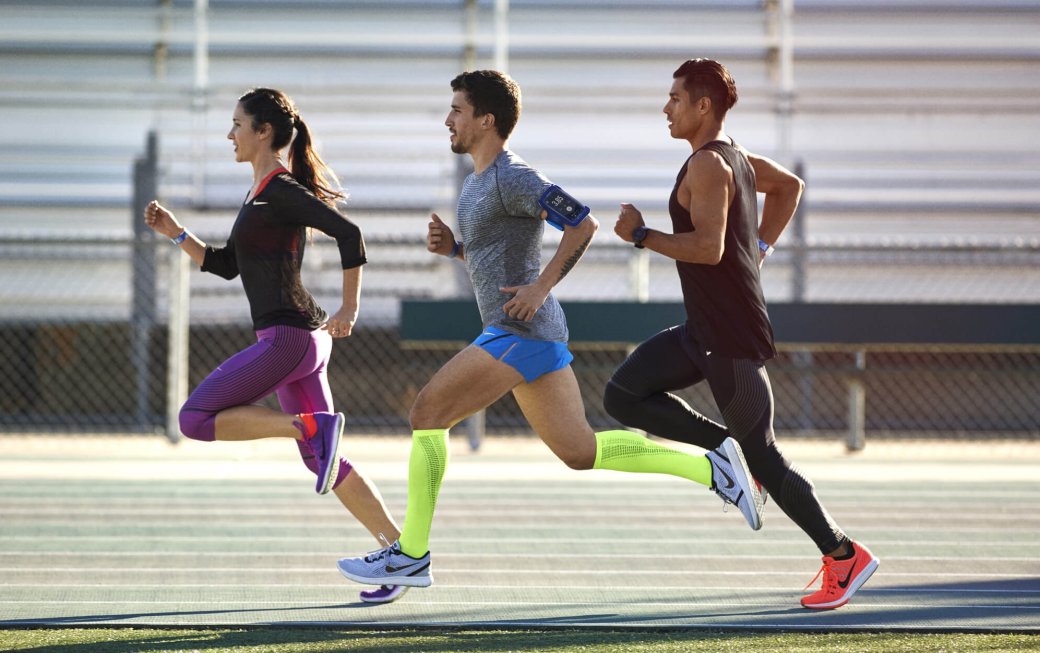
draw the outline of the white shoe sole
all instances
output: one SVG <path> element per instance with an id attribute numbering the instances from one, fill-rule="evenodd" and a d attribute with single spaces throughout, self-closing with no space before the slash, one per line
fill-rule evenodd
<path id="1" fill-rule="evenodd" d="M 728 437 L 723 442 L 720 448 L 730 462 L 734 472 L 735 480 L 743 493 L 751 502 L 754 508 L 753 515 L 748 519 L 748 515 L 744 515 L 752 529 L 758 531 L 762 526 L 763 501 L 760 494 L 754 484 L 741 449 L 733 438 Z"/>
<path id="2" fill-rule="evenodd" d="M 317 488 L 317 493 L 321 495 L 327 494 L 331 489 L 335 482 L 335 475 L 336 467 L 339 463 L 338 454 L 338 448 L 343 432 L 345 428 L 344 417 L 341 413 L 337 413 L 335 417 L 335 427 L 337 430 L 337 434 L 333 441 L 330 454 L 327 459 L 325 469 L 321 470 L 325 481 L 323 485 Z"/>
<path id="3" fill-rule="evenodd" d="M 390 576 L 379 578 L 361 576 L 346 570 L 337 562 L 337 568 L 343 576 L 349 580 L 366 585 L 396 585 L 410 587 L 430 587 L 433 583 L 432 573 L 422 576 Z"/>

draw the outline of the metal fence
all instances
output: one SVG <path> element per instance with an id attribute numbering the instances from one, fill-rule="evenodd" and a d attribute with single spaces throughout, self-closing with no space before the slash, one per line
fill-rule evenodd
<path id="1" fill-rule="evenodd" d="M 866 396 L 864 422 L 869 437 L 1040 437 L 1040 351 L 963 351 L 935 348 L 871 350 L 861 366 L 854 351 L 785 349 L 769 366 L 776 402 L 776 428 L 789 434 L 844 437 L 854 419 L 856 387 Z M 130 320 L 55 320 L 0 323 L 0 428 L 4 431 L 95 431 L 164 432 L 167 424 L 169 363 L 167 326 L 158 322 L 139 334 Z M 362 327 L 350 338 L 336 343 L 329 374 L 335 398 L 353 431 L 406 433 L 408 408 L 423 383 L 455 352 L 443 347 L 416 346 L 401 342 L 395 327 Z M 223 360 L 255 340 L 247 324 L 202 324 L 191 325 L 188 385 L 193 387 Z M 602 388 L 627 351 L 622 347 L 574 345 L 575 363 L 589 420 L 597 429 L 615 425 L 601 405 Z M 489 432 L 528 432 L 517 406 L 509 396 L 488 410 L 486 421 Z M 705 386 L 678 393 L 693 405 L 715 419 L 721 418 Z"/>

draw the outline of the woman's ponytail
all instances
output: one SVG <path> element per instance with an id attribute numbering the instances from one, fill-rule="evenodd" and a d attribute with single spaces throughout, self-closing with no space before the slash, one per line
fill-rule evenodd
<path id="1" fill-rule="evenodd" d="M 320 199 L 331 204 L 345 196 L 341 190 L 338 178 L 312 147 L 312 139 L 308 128 L 302 119 L 297 115 L 293 120 L 296 131 L 296 136 L 291 143 L 288 156 L 290 170 L 294 178 L 302 185 L 312 192 Z"/>

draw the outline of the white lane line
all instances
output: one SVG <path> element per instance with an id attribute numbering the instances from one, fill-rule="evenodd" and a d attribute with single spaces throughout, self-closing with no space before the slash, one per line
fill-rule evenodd
<path id="1" fill-rule="evenodd" d="M 169 584 L 124 584 L 84 583 L 53 585 L 42 585 L 38 583 L 5 583 L 2 587 L 41 589 L 94 589 L 113 588 L 141 590 L 170 587 L 187 588 L 290 588 L 303 589 L 299 583 L 232 584 L 193 584 L 189 583 Z M 960 588 L 938 588 L 924 586 L 919 588 L 903 588 L 869 587 L 861 590 L 857 596 L 867 593 L 942 594 L 1006 594 L 1011 595 L 1040 594 L 1040 589 Z M 683 586 L 642 585 L 625 585 L 621 586 L 568 584 L 567 591 L 618 592 L 682 592 L 690 589 Z M 448 584 L 437 582 L 437 590 L 483 591 L 488 590 L 522 592 L 538 590 L 559 591 L 560 585 L 534 585 Z M 748 592 L 780 594 L 803 593 L 787 587 L 767 586 L 719 586 L 711 585 L 696 588 L 712 594 L 719 592 Z M 306 589 L 351 588 L 356 586 L 341 580 L 328 583 L 308 583 Z"/>
<path id="2" fill-rule="evenodd" d="M 917 555 L 882 555 L 878 557 L 888 563 L 898 563 L 927 561 L 931 563 L 1036 563 L 1037 556 Z M 723 553 L 678 553 L 674 554 L 654 554 L 652 560 L 793 560 L 805 561 L 806 555 L 758 555 Z M 544 554 L 538 552 L 522 553 L 511 552 L 505 553 L 490 553 L 484 552 L 472 553 L 463 551 L 453 552 L 437 552 L 437 559 L 452 558 L 478 559 L 494 558 L 516 559 L 523 558 L 544 558 Z M 624 560 L 632 558 L 647 559 L 644 551 L 630 553 L 581 553 L 582 558 L 593 558 L 603 560 Z M 0 567 L 0 571 L 53 570 L 84 571 L 84 567 L 49 567 L 13 566 L 11 567 Z M 223 555 L 222 553 L 209 553 L 197 552 L 196 555 L 204 557 Z M 174 569 L 169 567 L 142 568 L 158 571 Z M 271 554 L 258 551 L 254 556 Z M 26 552 L 26 556 L 33 557 L 36 553 Z M 289 556 L 297 555 L 289 552 Z M 94 570 L 103 568 L 88 568 Z M 152 555 L 164 555 L 158 553 Z"/>
<path id="3" fill-rule="evenodd" d="M 317 601 L 337 600 L 323 597 L 312 601 L 298 600 L 275 601 L 257 600 L 242 601 L 222 600 L 83 600 L 72 601 L 26 600 L 10 601 L 0 600 L 0 604 L 41 605 L 153 605 L 170 606 L 193 605 L 218 606 L 220 612 L 232 612 L 237 610 L 228 606 L 240 605 L 247 608 L 258 605 L 287 606 L 311 606 L 316 611 L 337 609 L 341 606 L 312 606 Z M 528 601 L 438 601 L 422 601 L 422 607 L 456 606 L 460 607 L 491 606 L 586 606 L 611 607 L 623 611 L 632 607 L 629 602 L 532 600 Z M 975 604 L 927 604 L 915 603 L 907 604 L 880 602 L 865 603 L 859 600 L 855 607 L 862 609 L 904 609 L 917 611 L 926 610 L 999 610 L 1040 611 L 1040 606 L 987 605 Z M 711 601 L 711 607 L 743 608 L 756 607 L 776 607 L 776 602 L 726 601 Z M 639 607 L 703 607 L 706 603 L 696 600 L 677 600 L 673 602 L 640 602 Z M 54 617 L 47 620 L 78 620 L 73 617 Z M 583 617 L 574 617 L 574 621 L 583 621 Z M 757 624 L 744 622 L 743 627 Z M 139 615 L 146 618 L 151 615 Z"/>
<path id="4" fill-rule="evenodd" d="M 437 573 L 456 574 L 470 576 L 479 575 L 528 576 L 540 575 L 553 576 L 700 576 L 722 576 L 745 577 L 749 576 L 792 577 L 803 578 L 808 574 L 804 571 L 755 571 L 721 570 L 598 570 L 575 571 L 550 569 L 498 569 L 482 568 L 478 570 L 471 568 L 445 568 L 437 567 Z M 933 581 L 950 578 L 1024 579 L 1021 574 L 1006 573 L 960 572 L 929 573 L 925 572 L 896 572 L 885 570 L 884 578 L 926 578 Z M 133 587 L 135 584 L 114 583 L 96 584 L 86 583 L 83 587 Z M 332 566 L 318 570 L 307 570 L 308 574 L 335 575 Z M 223 585 L 204 583 L 200 584 L 190 583 L 185 587 L 219 587 Z M 261 584 L 246 583 L 225 585 L 231 587 L 255 587 Z M 279 567 L 267 569 L 268 573 L 280 573 L 287 570 Z M 53 587 L 73 587 L 73 584 L 55 583 Z M 278 586 L 300 587 L 299 583 L 278 584 Z M 15 584 L 5 582 L 0 586 L 0 590 Z M 31 583 L 26 586 L 39 587 L 39 583 Z M 240 571 L 236 569 L 224 569 L 223 572 Z M 153 587 L 156 585 L 144 584 L 141 587 Z M 165 583 L 160 586 L 173 586 Z"/>
<path id="5" fill-rule="evenodd" d="M 7 521 L 22 517 L 35 524 L 68 524 L 71 518 L 77 526 L 109 523 L 110 518 L 119 517 L 133 520 L 136 526 L 152 526 L 166 524 L 160 517 L 191 517 L 193 522 L 222 518 L 271 520 L 280 517 L 327 519 L 346 514 L 338 511 L 294 509 L 212 510 L 187 508 L 154 510 L 110 509 L 92 506 L 88 516 L 74 509 L 48 507 L 0 510 L 0 517 Z M 505 505 L 489 507 L 439 506 L 438 517 L 499 518 L 507 514 L 510 519 L 528 518 L 534 521 L 557 518 L 565 518 L 576 521 L 589 521 L 624 518 L 647 520 L 702 517 L 711 517 L 723 514 L 721 506 L 699 507 L 680 506 L 664 510 L 642 509 L 636 506 L 624 510 L 612 505 L 608 515 L 601 501 L 584 505 L 554 503 L 546 506 L 521 506 Z M 978 511 L 958 510 L 955 515 L 958 520 L 1040 522 L 1034 505 L 1025 503 L 1012 509 L 1005 505 L 989 508 L 984 506 Z M 923 506 L 916 510 L 903 505 L 890 506 L 876 510 L 864 510 L 860 504 L 854 514 L 843 517 L 845 521 L 883 520 L 888 522 L 914 520 L 924 517 L 935 518 L 935 507 Z M 838 512 L 833 504 L 828 504 L 830 512 Z"/>
<path id="6" fill-rule="evenodd" d="M 38 542 L 43 538 L 49 541 L 73 540 L 100 541 L 154 540 L 171 541 L 243 541 L 244 535 L 187 535 L 114 532 L 106 535 L 44 533 L 20 534 L 6 532 L 0 528 L 0 543 L 17 539 Z M 1029 544 L 1036 543 L 1036 529 L 1026 528 L 1003 529 L 989 526 L 985 527 L 970 527 L 944 528 L 941 535 L 954 538 L 957 534 L 983 535 L 993 541 L 979 541 L 980 545 L 992 543 L 999 539 L 1017 535 L 1026 539 Z M 454 525 L 449 530 L 455 533 L 478 532 L 477 536 L 463 538 L 469 541 L 491 532 L 511 532 L 515 530 L 534 530 L 515 525 L 507 526 L 485 525 Z M 657 542 L 701 540 L 707 542 L 715 531 L 712 527 L 671 525 L 667 529 L 672 533 L 690 533 L 683 539 L 653 540 Z M 865 526 L 860 529 L 877 533 L 896 533 L 906 542 L 908 534 L 935 534 L 936 526 L 924 524 L 917 527 L 908 525 L 897 528 Z M 794 524 L 785 524 L 778 526 L 766 526 L 771 530 L 756 536 L 751 536 L 743 542 L 767 542 L 771 536 L 780 534 L 803 533 Z M 249 541 L 280 541 L 313 542 L 313 536 L 288 534 L 284 535 L 249 535 Z M 342 526 L 344 537 L 352 537 L 353 525 L 345 522 Z M 602 541 L 643 541 L 643 539 L 627 539 L 623 537 L 598 538 Z M 239 530 L 255 530 L 254 526 L 243 524 L 223 527 Z M 192 525 L 171 526 L 165 523 L 162 528 L 184 530 Z M 537 539 L 559 541 L 554 533 Z M 579 541 L 595 541 L 583 538 Z M 69 523 L 63 523 L 67 530 Z M 599 530 L 607 526 L 597 526 Z M 543 525 L 536 528 L 547 528 Z"/>
<path id="7" fill-rule="evenodd" d="M 562 544 L 596 545 L 600 544 L 615 545 L 621 544 L 634 546 L 689 545 L 768 547 L 797 546 L 812 550 L 805 536 L 790 539 L 770 538 L 764 541 L 753 536 L 749 538 L 594 538 L 555 538 L 520 537 L 496 538 L 490 537 L 436 538 L 438 544 L 544 545 L 555 551 Z M 196 556 L 201 554 L 227 556 L 286 555 L 296 556 L 342 554 L 343 548 L 324 550 L 311 548 L 303 553 L 298 549 L 255 551 L 217 551 L 201 552 L 196 549 L 181 551 L 99 551 L 67 550 L 41 551 L 31 547 L 24 550 L 0 551 L 0 557 L 7 556 L 21 557 L 30 554 L 34 556 L 88 556 L 92 557 L 109 556 L 127 557 L 140 556 Z M 870 547 L 927 547 L 931 549 L 940 547 L 988 549 L 993 547 L 1023 549 L 1040 548 L 1040 539 L 1032 536 L 1029 541 L 996 543 L 984 541 L 946 540 L 923 539 L 915 542 L 904 539 L 869 539 Z M 64 539 L 124 540 L 123 536 L 47 536 L 47 540 Z M 190 541 L 213 539 L 241 541 L 240 537 L 227 537 L 189 536 L 180 539 Z M 288 536 L 265 538 L 272 541 L 296 540 L 312 542 L 311 538 Z M 41 536 L 5 536 L 5 539 L 27 539 L 37 543 Z M 346 538 L 350 542 L 365 540 L 367 536 L 356 535 Z M 363 548 L 369 544 L 365 542 L 350 545 Z M 174 536 L 161 538 L 171 540 Z"/>

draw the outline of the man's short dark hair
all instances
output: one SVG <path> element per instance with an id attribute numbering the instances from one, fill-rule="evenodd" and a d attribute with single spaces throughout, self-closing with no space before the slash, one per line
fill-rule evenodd
<path id="1" fill-rule="evenodd" d="M 507 139 L 517 124 L 521 111 L 521 93 L 519 85 L 506 74 L 493 70 L 479 70 L 459 74 L 451 81 L 451 89 L 456 92 L 461 91 L 465 93 L 469 102 L 473 105 L 475 117 L 490 114 L 495 117 L 496 130 L 501 138 Z"/>
<path id="2" fill-rule="evenodd" d="M 696 101 L 702 97 L 707 97 L 711 100 L 714 114 L 719 121 L 723 120 L 727 112 L 737 102 L 738 96 L 734 80 L 729 71 L 720 63 L 710 59 L 699 58 L 687 60 L 673 73 L 673 79 L 684 78 L 683 86 L 690 96 L 692 100 Z"/>

